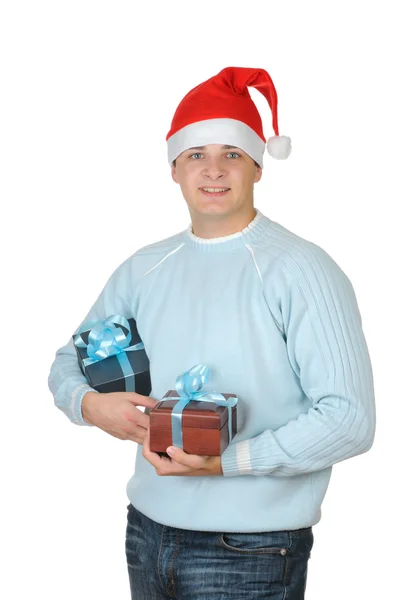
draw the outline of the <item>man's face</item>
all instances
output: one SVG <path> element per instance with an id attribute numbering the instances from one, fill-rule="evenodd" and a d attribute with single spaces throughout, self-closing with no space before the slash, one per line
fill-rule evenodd
<path id="1" fill-rule="evenodd" d="M 239 148 L 218 144 L 211 144 L 206 146 L 190 148 L 179 155 L 176 161 L 176 166 L 172 165 L 172 178 L 179 185 L 190 210 L 201 215 L 225 216 L 239 211 L 253 205 L 253 185 L 261 179 L 262 169 L 256 165 L 251 157 Z"/>

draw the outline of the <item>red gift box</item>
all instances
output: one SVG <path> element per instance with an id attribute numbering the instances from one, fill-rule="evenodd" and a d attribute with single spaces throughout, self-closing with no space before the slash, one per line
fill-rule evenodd
<path id="1" fill-rule="evenodd" d="M 224 451 L 230 442 L 228 423 L 229 407 L 217 405 L 215 402 L 207 401 L 204 396 L 203 400 L 190 400 L 182 410 L 182 427 L 183 449 L 185 453 L 208 456 L 220 456 Z M 180 397 L 176 390 L 169 390 L 160 402 L 152 408 L 149 414 L 150 418 L 150 451 L 164 453 L 168 447 L 173 445 L 172 432 L 172 410 L 179 400 L 167 400 L 168 397 Z M 232 439 L 237 431 L 237 416 L 236 405 L 231 408 L 232 414 Z M 235 394 L 222 393 L 223 399 L 237 398 Z"/>

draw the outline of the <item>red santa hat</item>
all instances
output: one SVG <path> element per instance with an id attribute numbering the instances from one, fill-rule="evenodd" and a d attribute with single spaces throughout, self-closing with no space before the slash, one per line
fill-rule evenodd
<path id="1" fill-rule="evenodd" d="M 266 145 L 269 154 L 276 159 L 286 159 L 291 153 L 291 139 L 286 136 L 279 136 L 277 105 L 277 94 L 270 76 L 264 69 L 259 69 L 240 67 L 227 67 L 214 76 L 192 89 L 182 100 L 177 108 L 172 121 L 171 128 L 166 138 L 168 150 L 168 159 L 170 166 L 180 153 L 192 147 L 214 144 L 224 144 L 240 148 L 249 155 L 262 167 L 264 150 Z M 267 100 L 272 113 L 272 124 L 275 135 L 266 140 L 263 133 L 261 117 L 248 91 L 248 87 L 253 87 L 263 94 Z"/>

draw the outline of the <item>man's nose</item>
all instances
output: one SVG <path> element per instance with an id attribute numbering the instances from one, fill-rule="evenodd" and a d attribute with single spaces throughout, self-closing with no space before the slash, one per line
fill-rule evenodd
<path id="1" fill-rule="evenodd" d="M 222 166 L 220 160 L 215 158 L 216 159 L 210 159 L 207 163 L 204 168 L 204 175 L 212 179 L 217 179 L 222 178 L 225 174 L 225 170 Z"/>

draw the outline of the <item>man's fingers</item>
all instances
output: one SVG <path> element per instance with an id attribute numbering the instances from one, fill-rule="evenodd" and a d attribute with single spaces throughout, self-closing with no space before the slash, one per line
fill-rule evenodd
<path id="1" fill-rule="evenodd" d="M 206 463 L 207 457 L 203 456 L 193 455 L 185 453 L 182 449 L 171 446 L 166 449 L 167 454 L 172 457 L 172 459 L 181 465 L 187 467 L 194 469 L 198 469 L 203 468 L 204 464 Z"/>
<path id="2" fill-rule="evenodd" d="M 153 398 L 139 394 L 135 392 L 129 392 L 131 393 L 126 393 L 126 399 L 130 402 L 136 406 L 143 406 L 148 408 L 152 408 L 159 402 Z"/>
<path id="3" fill-rule="evenodd" d="M 140 427 L 145 427 L 143 428 L 148 429 L 149 425 L 149 416 L 143 413 L 137 409 L 138 410 L 131 413 L 131 414 L 127 415 L 127 420 L 129 423 L 133 423 Z"/>
<path id="4" fill-rule="evenodd" d="M 125 430 L 128 439 L 130 439 L 139 443 L 142 444 L 147 433 L 147 428 L 138 426 L 136 426 Z"/>

